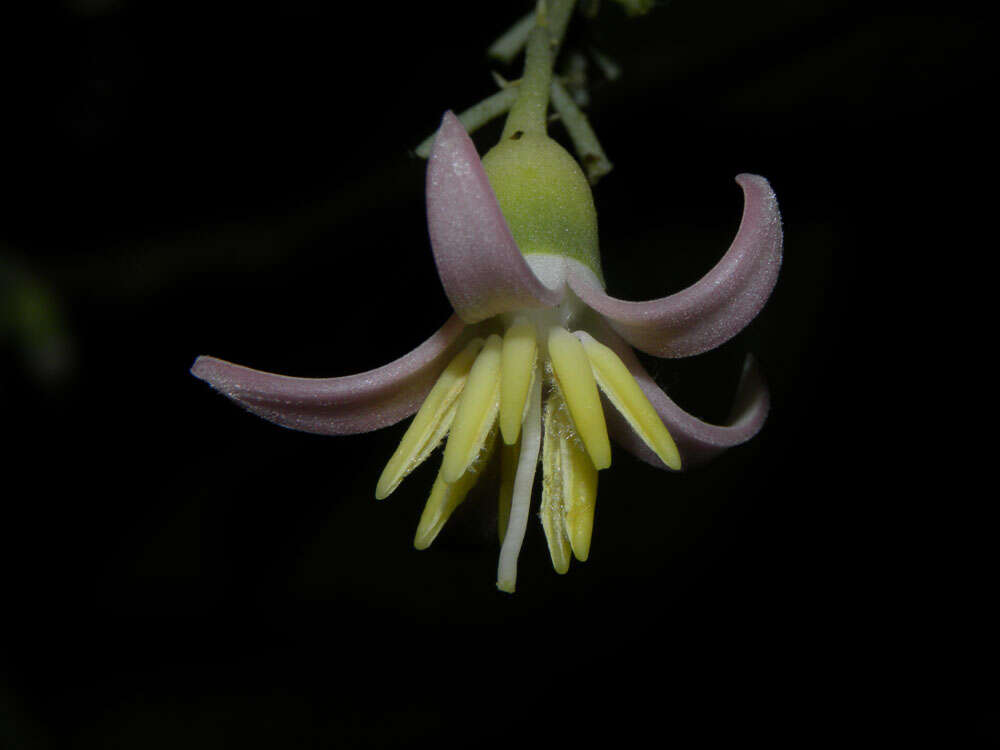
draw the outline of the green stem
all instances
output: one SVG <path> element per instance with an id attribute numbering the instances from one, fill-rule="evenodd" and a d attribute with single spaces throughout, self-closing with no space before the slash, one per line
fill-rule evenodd
<path id="1" fill-rule="evenodd" d="M 481 127 L 495 118 L 509 112 L 517 96 L 517 85 L 511 85 L 457 115 L 458 119 L 470 135 Z M 426 159 L 429 155 L 436 135 L 435 131 L 415 148 L 416 155 Z"/>
<path id="2" fill-rule="evenodd" d="M 531 12 L 525 16 L 493 43 L 488 49 L 489 56 L 508 63 L 524 48 L 535 22 L 535 13 Z"/>
<path id="3" fill-rule="evenodd" d="M 553 106 L 559 114 L 592 185 L 597 183 L 600 178 L 611 171 L 612 165 L 608 159 L 586 117 L 557 79 L 553 79 L 551 93 Z"/>
<path id="4" fill-rule="evenodd" d="M 539 0 L 535 15 L 535 25 L 528 40 L 524 72 L 518 91 L 518 96 L 505 125 L 502 138 L 514 137 L 516 133 L 545 135 L 547 122 L 546 116 L 548 107 L 555 59 L 576 0 Z"/>

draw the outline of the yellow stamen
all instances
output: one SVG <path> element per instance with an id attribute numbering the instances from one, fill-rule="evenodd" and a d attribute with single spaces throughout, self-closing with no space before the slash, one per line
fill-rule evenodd
<path id="1" fill-rule="evenodd" d="M 565 508 L 565 523 L 567 535 L 575 557 L 582 562 L 587 560 L 592 537 L 597 490 L 598 473 L 589 456 L 576 440 L 564 438 L 559 439 L 562 456 L 561 463 L 563 478 L 563 504 Z"/>
<path id="2" fill-rule="evenodd" d="M 531 386 L 537 350 L 536 332 L 534 325 L 524 320 L 518 320 L 506 332 L 503 338 L 499 422 L 504 442 L 511 446 L 517 441 L 523 419 L 527 397 Z"/>
<path id="3" fill-rule="evenodd" d="M 461 394 L 471 367 L 484 344 L 483 340 L 477 338 L 468 344 L 463 351 L 452 360 L 438 379 L 417 413 L 382 473 L 377 484 L 375 496 L 380 500 L 389 496 L 398 486 L 403 479 L 428 457 L 448 432 L 454 418 L 458 399 Z"/>
<path id="4" fill-rule="evenodd" d="M 587 335 L 582 334 L 582 345 L 593 368 L 593 372 L 601 389 L 619 412 L 623 415 L 635 432 L 656 455 L 670 468 L 676 470 L 681 470 L 681 459 L 675 443 L 658 414 L 630 372 L 614 351 Z"/>
<path id="5" fill-rule="evenodd" d="M 558 573 L 565 573 L 569 569 L 570 553 L 583 563 L 588 557 L 592 537 L 598 473 L 586 451 L 574 435 L 564 402 L 557 390 L 553 391 L 546 403 L 545 440 L 543 450 L 543 490 L 541 518 L 554 567 Z"/>
<path id="6" fill-rule="evenodd" d="M 441 470 L 441 478 L 448 483 L 457 482 L 480 452 L 487 436 L 496 422 L 498 412 L 502 340 L 495 334 L 490 336 L 469 372 L 465 386 L 460 397 L 445 449 Z"/>
<path id="7" fill-rule="evenodd" d="M 540 516 L 554 570 L 561 575 L 569 571 L 571 555 L 571 546 L 566 533 L 563 491 L 563 476 L 562 455 L 559 432 L 567 426 L 557 417 L 561 405 L 555 397 L 551 396 L 545 401 L 544 414 L 544 428 L 542 454 L 543 476 Z"/>
<path id="8" fill-rule="evenodd" d="M 498 532 L 499 540 L 502 546 L 505 537 L 512 504 L 516 472 L 520 457 L 520 439 L 513 445 L 502 444 L 501 449 L 501 473 L 498 510 Z"/>
<path id="9" fill-rule="evenodd" d="M 600 399 L 590 362 L 579 340 L 566 330 L 558 327 L 551 330 L 548 341 L 549 354 L 555 375 L 578 434 L 597 470 L 608 468 L 611 463 L 611 449 Z"/>
<path id="10" fill-rule="evenodd" d="M 414 547 L 419 550 L 428 549 L 456 508 L 463 502 L 489 460 L 495 444 L 496 430 L 490 430 L 482 450 L 469 468 L 456 482 L 450 483 L 443 480 L 443 470 L 438 474 L 419 521 L 414 540 Z"/>

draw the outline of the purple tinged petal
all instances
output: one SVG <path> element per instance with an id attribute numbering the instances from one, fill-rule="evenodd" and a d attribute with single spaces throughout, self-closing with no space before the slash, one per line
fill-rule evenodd
<path id="1" fill-rule="evenodd" d="M 318 434 L 335 435 L 366 432 L 391 425 L 415 413 L 454 353 L 466 325 L 454 314 L 436 333 L 411 352 L 385 366 L 356 375 L 320 379 L 292 377 L 267 373 L 206 356 L 198 357 L 191 369 L 191 373 L 254 414 L 284 427 Z"/>
<path id="2" fill-rule="evenodd" d="M 733 337 L 747 325 L 762 309 L 776 282 L 782 259 L 782 226 L 776 198 L 766 178 L 742 173 L 735 179 L 744 191 L 744 213 L 738 233 L 726 254 L 702 279 L 682 291 L 660 299 L 641 302 L 622 301 L 609 296 L 592 280 L 581 274 L 570 275 L 570 284 L 575 293 L 590 307 L 605 316 L 619 334 L 640 350 L 659 357 L 685 357 L 713 349 Z"/>
<path id="3" fill-rule="evenodd" d="M 661 418 L 676 443 L 681 456 L 683 470 L 702 464 L 729 448 L 746 442 L 757 434 L 766 420 L 770 405 L 769 391 L 752 355 L 747 355 L 728 425 L 709 424 L 687 413 L 669 398 L 643 367 L 630 347 L 620 338 L 608 329 L 594 332 L 595 337 L 614 350 L 632 374 Z M 610 403 L 605 402 L 608 431 L 619 444 L 641 459 L 658 468 L 665 469 L 665 465 L 630 427 L 627 422 Z"/>
<path id="4" fill-rule="evenodd" d="M 534 275 L 512 236 L 472 141 L 455 115 L 449 110 L 444 116 L 429 157 L 426 183 L 428 224 L 431 243 L 439 274 L 447 296 L 458 315 L 468 323 L 474 323 L 504 312 L 526 308 L 550 307 L 560 302 L 561 294 L 547 288 Z"/>

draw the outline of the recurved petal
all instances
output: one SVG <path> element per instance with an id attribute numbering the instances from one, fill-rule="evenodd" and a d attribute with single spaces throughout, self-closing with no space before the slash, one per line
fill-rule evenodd
<path id="1" fill-rule="evenodd" d="M 757 175 L 741 174 L 735 179 L 744 191 L 744 213 L 739 230 L 727 253 L 706 275 L 693 285 L 677 293 L 655 300 L 640 302 L 623 301 L 606 295 L 594 279 L 578 272 L 571 273 L 569 283 L 576 294 L 590 307 L 603 315 L 621 336 L 634 346 L 650 354 L 663 357 L 684 357 L 710 350 L 730 339 L 746 326 L 761 310 L 775 285 L 782 258 L 782 226 L 776 198 L 766 179 Z"/>
<path id="2" fill-rule="evenodd" d="M 391 425 L 411 415 L 416 411 L 455 352 L 465 327 L 461 319 L 454 315 L 436 333 L 411 352 L 382 367 L 355 375 L 320 379 L 293 377 L 267 373 L 207 356 L 198 357 L 191 369 L 191 373 L 254 414 L 282 426 L 306 432 L 331 435 L 361 433 Z"/>
<path id="3" fill-rule="evenodd" d="M 549 307 L 559 303 L 561 294 L 548 288 L 538 280 L 520 252 L 507 225 L 472 141 L 455 115 L 447 111 L 435 138 L 428 163 L 426 189 L 428 227 L 437 269 L 447 296 L 458 315 L 468 323 L 474 323 L 504 312 L 526 308 Z"/>
<path id="4" fill-rule="evenodd" d="M 669 431 L 681 456 L 683 470 L 704 463 L 725 450 L 748 441 L 757 434 L 766 420 L 770 404 L 770 394 L 752 354 L 746 358 L 728 423 L 724 425 L 709 424 L 684 411 L 667 396 L 643 367 L 630 347 L 610 330 L 595 331 L 595 337 L 615 351 L 632 374 Z M 613 408 L 605 408 L 609 432 L 619 444 L 641 459 L 659 468 L 668 468 L 631 428 L 626 420 Z"/>

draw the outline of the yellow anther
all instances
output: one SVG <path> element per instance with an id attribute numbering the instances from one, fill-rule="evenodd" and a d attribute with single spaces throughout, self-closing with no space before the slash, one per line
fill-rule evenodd
<path id="1" fill-rule="evenodd" d="M 546 403 L 545 416 L 545 437 L 543 447 L 543 493 L 541 509 L 541 518 L 554 568 L 560 574 L 568 571 L 571 554 L 582 562 L 588 558 L 592 536 L 597 489 L 598 473 L 586 451 L 572 433 L 572 425 L 566 413 L 564 402 L 558 392 L 554 392 Z"/>
<path id="2" fill-rule="evenodd" d="M 565 508 L 565 520 L 566 532 L 575 557 L 582 562 L 588 558 L 592 535 L 597 491 L 598 473 L 586 451 L 581 448 L 577 441 L 564 437 L 560 439 L 561 461 L 563 480 L 563 504 Z"/>
<path id="3" fill-rule="evenodd" d="M 488 435 L 496 421 L 499 408 L 499 395 L 502 339 L 495 334 L 489 337 L 470 370 L 460 397 L 445 449 L 440 475 L 444 482 L 453 483 L 459 480 L 480 452 Z"/>
<path id="4" fill-rule="evenodd" d="M 414 538 L 414 547 L 419 550 L 428 549 L 456 508 L 463 502 L 489 460 L 495 444 L 496 431 L 492 430 L 489 434 L 478 458 L 456 482 L 450 483 L 443 480 L 443 471 L 439 472 L 423 511 Z"/>
<path id="5" fill-rule="evenodd" d="M 471 342 L 449 364 L 439 378 L 424 401 L 382 473 L 377 484 L 375 496 L 380 500 L 389 496 L 398 486 L 403 479 L 428 457 L 448 432 L 454 418 L 458 399 L 461 394 L 471 367 L 484 344 L 483 340 L 477 338 Z"/>
<path id="6" fill-rule="evenodd" d="M 614 406 L 625 418 L 636 433 L 655 454 L 671 469 L 681 470 L 681 459 L 675 443 L 656 411 L 620 358 L 608 347 L 598 342 L 585 332 L 580 335 L 584 350 L 593 368 L 593 372 L 600 387 Z"/>
<path id="7" fill-rule="evenodd" d="M 535 326 L 524 320 L 519 320 L 507 330 L 503 338 L 499 422 L 504 442 L 509 445 L 515 444 L 519 436 L 527 398 L 533 377 L 537 352 L 537 343 Z"/>
<path id="8" fill-rule="evenodd" d="M 597 470 L 608 468 L 611 463 L 611 449 L 602 407 L 590 362 L 581 343 L 575 336 L 564 329 L 556 327 L 551 330 L 548 340 L 549 355 L 559 387 L 567 405 L 577 433 L 585 446 Z"/>
<path id="9" fill-rule="evenodd" d="M 560 447 L 560 431 L 565 429 L 565 425 L 558 417 L 562 405 L 557 397 L 550 396 L 544 406 L 544 425 L 542 455 L 543 477 L 540 516 L 554 570 L 561 575 L 569 571 L 571 555 L 571 546 L 566 532 L 564 500 L 563 494 L 564 484 L 562 454 Z"/>

